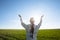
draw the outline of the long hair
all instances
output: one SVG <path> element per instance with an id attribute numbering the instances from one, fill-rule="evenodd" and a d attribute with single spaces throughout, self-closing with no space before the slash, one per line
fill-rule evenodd
<path id="1" fill-rule="evenodd" d="M 31 25 L 31 30 L 30 31 L 32 35 L 31 36 L 33 39 L 34 28 L 34 24 Z"/>

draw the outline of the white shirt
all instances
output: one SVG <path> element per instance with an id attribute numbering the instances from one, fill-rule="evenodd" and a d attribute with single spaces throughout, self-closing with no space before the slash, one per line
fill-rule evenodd
<path id="1" fill-rule="evenodd" d="M 34 25 L 34 29 L 33 38 L 30 37 L 31 33 L 30 34 L 31 24 L 25 25 L 27 24 L 23 23 L 22 19 L 20 19 L 21 21 L 21 25 L 25 28 L 26 32 L 26 40 L 37 40 L 37 32 L 41 25 L 42 21 L 37 25 Z"/>

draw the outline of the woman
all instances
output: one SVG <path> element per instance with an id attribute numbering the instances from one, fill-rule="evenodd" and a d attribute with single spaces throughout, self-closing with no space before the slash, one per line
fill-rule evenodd
<path id="1" fill-rule="evenodd" d="M 21 15 L 18 15 L 20 19 L 21 23 L 21 25 L 25 28 L 26 32 L 26 40 L 37 40 L 36 35 L 37 37 L 37 32 L 41 25 L 43 16 L 42 14 L 39 24 L 37 25 L 34 24 L 34 18 L 32 16 L 30 19 L 30 24 L 26 25 L 22 20 L 22 19 Z"/>

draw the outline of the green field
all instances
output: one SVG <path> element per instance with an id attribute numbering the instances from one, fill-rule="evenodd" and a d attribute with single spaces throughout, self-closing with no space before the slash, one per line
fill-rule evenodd
<path id="1" fill-rule="evenodd" d="M 26 40 L 26 34 L 25 36 L 26 32 L 25 30 L 0 30 L 0 40 Z M 39 30 L 37 34 L 37 40 L 60 40 L 60 29 L 55 29 L 49 30 L 51 29 L 47 30 L 49 29 L 45 30 L 47 29 L 43 30 Z"/>

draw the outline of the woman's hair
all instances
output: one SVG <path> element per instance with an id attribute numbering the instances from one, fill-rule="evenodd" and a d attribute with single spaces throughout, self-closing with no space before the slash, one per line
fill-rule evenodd
<path id="1" fill-rule="evenodd" d="M 30 33 L 32 34 L 31 37 L 32 38 L 33 38 L 34 28 L 34 24 L 31 25 Z"/>

